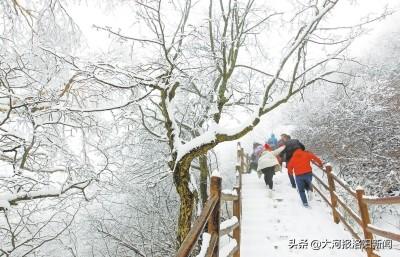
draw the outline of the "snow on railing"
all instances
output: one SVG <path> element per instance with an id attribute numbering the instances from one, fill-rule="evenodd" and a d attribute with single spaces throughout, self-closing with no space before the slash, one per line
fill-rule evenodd
<path id="1" fill-rule="evenodd" d="M 205 232 L 204 234 L 203 232 L 202 239 L 203 240 L 202 242 L 201 249 L 199 253 L 196 257 L 205 257 L 210 243 L 211 237 L 211 235 L 210 234 Z"/>
<path id="2" fill-rule="evenodd" d="M 220 224 L 220 235 L 225 235 L 229 233 L 234 229 L 239 226 L 239 221 L 237 217 L 235 216 L 233 216 L 233 217 L 225 221 Z"/>
<path id="3" fill-rule="evenodd" d="M 224 189 L 223 191 L 222 189 L 222 194 L 231 195 L 238 196 L 237 191 L 235 189 L 229 190 L 231 189 Z"/>
<path id="4" fill-rule="evenodd" d="M 223 201 L 232 201 L 237 200 L 239 196 L 238 195 L 237 190 L 233 189 L 234 190 L 222 190 L 222 194 L 221 196 Z"/>
<path id="5" fill-rule="evenodd" d="M 212 173 L 212 177 L 217 177 L 222 178 L 221 174 L 216 168 Z"/>
<path id="6" fill-rule="evenodd" d="M 232 256 L 237 250 L 238 252 L 238 245 L 236 240 L 234 239 L 227 244 L 227 245 L 222 248 L 221 249 L 219 253 L 219 257 L 227 257 Z"/>

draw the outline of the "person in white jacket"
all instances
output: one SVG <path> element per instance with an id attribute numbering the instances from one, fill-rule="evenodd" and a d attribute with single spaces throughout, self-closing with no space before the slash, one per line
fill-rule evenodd
<path id="1" fill-rule="evenodd" d="M 267 144 L 264 145 L 264 150 L 259 157 L 257 170 L 260 171 L 264 174 L 264 180 L 267 186 L 272 190 L 273 188 L 273 177 L 276 171 L 280 170 L 280 165 L 276 156 L 278 156 L 285 148 L 285 146 L 282 146 L 272 151 L 271 147 Z"/>

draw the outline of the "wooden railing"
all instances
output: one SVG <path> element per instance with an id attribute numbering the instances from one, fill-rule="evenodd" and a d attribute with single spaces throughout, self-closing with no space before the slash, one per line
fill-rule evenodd
<path id="1" fill-rule="evenodd" d="M 219 257 L 220 252 L 224 253 L 223 257 L 227 256 L 240 257 L 241 217 L 241 205 L 242 173 L 248 172 L 249 168 L 249 156 L 244 151 L 239 142 L 237 152 L 236 177 L 236 183 L 232 190 L 221 190 L 222 179 L 218 174 L 213 173 L 210 184 L 210 194 L 209 198 L 205 204 L 202 211 L 178 251 L 176 257 L 187 257 L 190 255 L 202 234 L 208 236 L 207 241 L 203 235 L 203 243 L 201 249 L 206 257 Z M 379 235 L 379 236 L 400 242 L 400 234 L 376 227 L 371 223 L 368 205 L 379 204 L 385 205 L 392 204 L 400 204 L 400 196 L 379 198 L 366 196 L 363 188 L 359 187 L 355 190 L 337 176 L 332 170 L 332 166 L 326 164 L 326 167 L 321 169 L 326 176 L 328 181 L 325 181 L 313 172 L 313 176 L 320 186 L 319 188 L 313 183 L 313 188 L 332 209 L 333 220 L 336 223 L 342 222 L 355 239 L 360 240 L 365 240 L 365 248 L 368 257 L 378 257 L 375 251 L 373 243 L 373 235 Z M 220 222 L 220 213 L 221 201 L 233 201 L 233 217 L 221 223 Z M 358 211 L 354 211 L 339 195 L 336 189 L 336 186 L 343 188 L 347 194 L 354 198 L 358 204 Z M 363 232 L 363 236 L 358 235 L 356 231 L 345 218 L 339 209 L 339 206 L 360 226 Z M 228 245 L 224 247 L 220 250 L 219 240 L 221 236 L 226 235 L 232 233 L 233 241 Z M 329 196 L 324 195 L 322 188 L 329 192 Z M 207 233 L 203 233 L 207 223 Z"/>
<path id="2" fill-rule="evenodd" d="M 246 154 L 241 146 L 240 142 L 238 142 L 237 147 L 237 160 L 236 169 L 238 172 L 239 168 L 241 173 L 246 173 L 250 172 L 250 159 L 249 154 Z"/>
<path id="3" fill-rule="evenodd" d="M 362 229 L 364 236 L 365 248 L 368 257 L 374 257 L 379 256 L 374 252 L 373 238 L 373 234 L 396 241 L 400 241 L 400 234 L 378 228 L 372 225 L 370 219 L 368 204 L 400 204 L 400 196 L 378 198 L 366 196 L 363 188 L 359 187 L 355 190 L 351 188 L 348 184 L 339 178 L 336 174 L 332 172 L 332 167 L 329 165 L 321 169 L 327 176 L 327 183 L 313 172 L 313 176 L 320 185 L 329 192 L 329 197 L 325 196 L 321 189 L 313 185 L 313 188 L 332 209 L 332 213 L 334 222 L 339 224 L 340 220 L 350 232 L 355 239 L 361 240 L 361 238 L 350 224 L 346 220 L 338 208 L 338 203 Z M 340 185 L 350 196 L 354 197 L 358 204 L 358 212 L 351 209 L 339 195 L 336 189 L 336 185 Z"/>
<path id="4" fill-rule="evenodd" d="M 221 190 L 222 184 L 222 179 L 218 172 L 214 172 L 211 177 L 210 186 L 210 194 L 209 198 L 204 205 L 200 215 L 196 220 L 184 241 L 177 252 L 176 257 L 187 257 L 191 254 L 197 243 L 203 233 L 203 240 L 201 248 L 205 257 L 219 257 L 220 252 L 224 253 L 223 257 L 227 256 L 240 257 L 240 243 L 241 231 L 240 227 L 241 221 L 241 191 L 242 179 L 241 175 L 248 170 L 249 164 L 248 156 L 245 155 L 242 147 L 238 144 L 237 155 L 238 159 L 236 167 L 236 183 L 232 190 Z M 233 217 L 221 223 L 220 221 L 221 211 L 221 201 L 233 201 Z M 219 242 L 220 237 L 232 233 L 233 240 L 227 246 L 220 247 Z M 204 231 L 207 223 L 207 232 Z"/>

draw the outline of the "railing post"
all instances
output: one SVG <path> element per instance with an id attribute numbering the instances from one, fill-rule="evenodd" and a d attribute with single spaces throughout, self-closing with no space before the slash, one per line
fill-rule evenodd
<path id="1" fill-rule="evenodd" d="M 210 188 L 210 192 L 211 198 L 215 196 L 218 196 L 218 201 L 215 207 L 210 216 L 208 223 L 208 233 L 211 235 L 215 233 L 219 238 L 220 224 L 220 215 L 221 191 L 222 181 L 221 177 L 213 174 L 211 178 Z M 216 243 L 212 256 L 213 257 L 218 257 L 219 253 L 219 239 Z"/>
<path id="2" fill-rule="evenodd" d="M 238 249 L 233 256 L 234 257 L 240 257 L 240 252 L 241 232 L 241 188 L 238 186 L 234 186 L 234 191 L 235 189 L 238 195 L 238 199 L 233 201 L 233 216 L 236 216 L 238 220 L 239 224 L 239 226 L 233 230 L 233 237 L 236 241 L 238 246 Z"/>
<path id="3" fill-rule="evenodd" d="M 236 165 L 238 169 L 240 169 L 241 163 L 241 148 L 242 150 L 241 145 L 239 141 L 237 144 L 237 163 Z"/>
<path id="4" fill-rule="evenodd" d="M 329 191 L 331 199 L 332 212 L 334 221 L 337 225 L 339 223 L 340 219 L 336 209 L 337 207 L 337 201 L 336 197 L 334 193 L 336 191 L 334 179 L 332 173 L 332 166 L 328 165 L 327 164 L 326 169 L 327 174 L 329 189 Z"/>
<path id="5" fill-rule="evenodd" d="M 245 173 L 245 167 L 244 154 L 244 150 L 241 146 L 240 151 L 240 161 L 241 173 Z"/>
<path id="6" fill-rule="evenodd" d="M 363 201 L 363 197 L 365 193 L 363 188 L 360 187 L 356 189 L 356 192 L 359 208 L 362 221 L 362 227 L 364 234 L 364 235 L 366 242 L 366 246 L 367 256 L 370 257 L 376 257 L 377 255 L 373 253 L 373 249 L 372 244 L 373 236 L 371 232 L 367 231 L 367 225 L 371 223 L 370 220 L 368 208 L 367 204 Z"/>
<path id="7" fill-rule="evenodd" d="M 238 194 L 240 198 L 240 194 L 239 193 L 241 192 L 242 184 L 242 173 L 243 173 L 241 169 L 239 169 L 241 168 L 237 169 L 236 178 L 236 185 L 239 189 Z"/>
<path id="8" fill-rule="evenodd" d="M 247 173 L 250 173 L 250 159 L 249 154 L 244 154 L 244 156 L 245 162 L 244 160 L 245 166 L 245 171 L 243 172 Z"/>
<path id="9" fill-rule="evenodd" d="M 237 185 L 241 188 L 241 176 L 243 172 L 242 152 L 243 148 L 241 146 L 240 142 L 238 142 L 237 153 L 237 162 L 236 169 L 237 173 L 236 174 L 236 181 Z"/>

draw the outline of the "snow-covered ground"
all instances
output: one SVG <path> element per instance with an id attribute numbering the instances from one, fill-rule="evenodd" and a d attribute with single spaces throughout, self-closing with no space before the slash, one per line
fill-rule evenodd
<path id="1" fill-rule="evenodd" d="M 341 224 L 335 224 L 329 209 L 321 199 L 317 197 L 310 202 L 311 208 L 304 208 L 301 203 L 299 196 L 296 190 L 291 187 L 286 173 L 278 173 L 274 178 L 274 191 L 272 196 L 269 195 L 262 176 L 259 180 L 256 173 L 243 174 L 242 204 L 241 253 L 241 257 L 275 257 L 310 256 L 314 257 L 321 256 L 328 256 L 365 257 L 366 253 L 358 249 L 338 249 L 334 244 L 334 240 L 341 242 L 346 242 L 343 240 L 353 240 L 349 232 L 346 231 Z M 325 245 L 324 249 L 314 250 L 311 248 L 321 248 Z M 301 245 L 308 249 L 300 249 Z"/>

